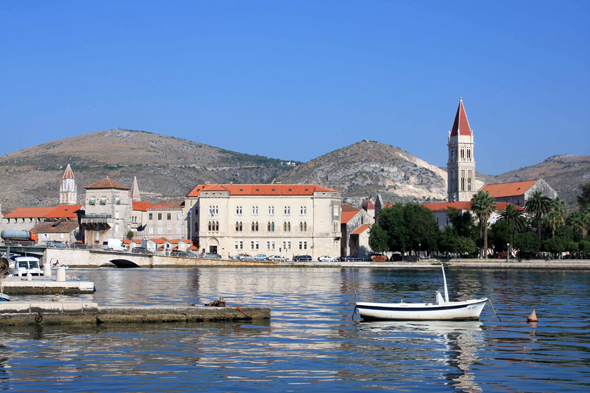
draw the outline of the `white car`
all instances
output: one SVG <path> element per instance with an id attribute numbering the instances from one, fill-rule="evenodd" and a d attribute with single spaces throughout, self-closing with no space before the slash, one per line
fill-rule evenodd
<path id="1" fill-rule="evenodd" d="M 286 261 L 287 259 L 288 258 L 276 255 L 272 255 L 266 258 L 268 259 L 266 260 L 271 261 Z"/>
<path id="2" fill-rule="evenodd" d="M 337 259 L 332 257 L 325 255 L 323 256 L 318 257 L 318 261 L 325 262 L 333 262 Z"/>

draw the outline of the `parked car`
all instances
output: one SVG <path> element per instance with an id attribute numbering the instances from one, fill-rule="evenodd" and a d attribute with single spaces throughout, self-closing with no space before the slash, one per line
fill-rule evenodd
<path id="1" fill-rule="evenodd" d="M 170 254 L 170 255 L 175 257 L 190 258 L 196 258 L 197 256 L 196 254 L 186 251 L 176 250 L 172 250 Z"/>
<path id="2" fill-rule="evenodd" d="M 68 246 L 66 243 L 59 241 L 47 241 L 46 246 L 49 248 L 68 248 Z"/>
<path id="3" fill-rule="evenodd" d="M 200 258 L 207 259 L 221 259 L 221 257 L 219 254 L 207 252 L 203 252 L 202 254 L 201 252 Z"/>
<path id="4" fill-rule="evenodd" d="M 236 256 L 236 259 L 241 260 L 245 260 L 250 261 L 254 260 L 254 257 L 250 255 L 242 253 Z"/>
<path id="5" fill-rule="evenodd" d="M 259 254 L 254 257 L 254 260 L 259 261 L 265 261 L 266 259 L 266 255 L 264 254 Z"/>
<path id="6" fill-rule="evenodd" d="M 143 254 L 150 255 L 154 253 L 152 252 L 146 248 L 142 247 L 135 247 L 132 249 L 132 253 L 141 254 Z"/>
<path id="7" fill-rule="evenodd" d="M 293 261 L 312 261 L 312 259 L 310 255 L 297 255 L 293 257 Z"/>
<path id="8" fill-rule="evenodd" d="M 318 261 L 323 262 L 332 262 L 336 261 L 336 258 L 325 255 L 318 257 Z"/>
<path id="9" fill-rule="evenodd" d="M 363 260 L 357 256 L 347 256 L 345 259 L 346 262 L 358 262 Z"/>
<path id="10" fill-rule="evenodd" d="M 266 260 L 271 261 L 286 261 L 287 259 L 288 258 L 277 255 L 272 255 L 266 258 L 268 259 Z"/>

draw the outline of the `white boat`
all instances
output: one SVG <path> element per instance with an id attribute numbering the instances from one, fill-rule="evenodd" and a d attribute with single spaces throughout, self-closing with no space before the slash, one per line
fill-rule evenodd
<path id="1" fill-rule="evenodd" d="M 8 264 L 8 270 L 7 272 L 14 276 L 25 276 L 28 274 L 39 276 L 43 276 L 43 270 L 41 269 L 40 262 L 39 258 L 31 256 L 19 256 L 12 254 L 6 254 L 2 256 L 3 264 Z"/>
<path id="2" fill-rule="evenodd" d="M 385 303 L 357 302 L 356 305 L 360 315 L 365 321 L 374 320 L 410 320 L 414 321 L 427 320 L 478 320 L 481 313 L 488 299 L 486 298 L 450 302 L 448 298 L 448 290 L 444 270 L 444 266 L 442 266 L 443 279 L 444 283 L 444 298 L 437 290 L 435 303 L 404 303 L 403 301 L 398 303 Z"/>

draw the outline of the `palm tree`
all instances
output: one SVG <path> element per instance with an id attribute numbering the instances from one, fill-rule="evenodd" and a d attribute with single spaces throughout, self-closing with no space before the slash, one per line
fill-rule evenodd
<path id="1" fill-rule="evenodd" d="M 505 220 L 508 225 L 512 230 L 511 239 L 511 244 L 514 245 L 514 238 L 516 234 L 521 232 L 524 230 L 526 223 L 523 210 L 518 210 L 514 204 L 508 204 L 505 210 L 500 213 L 500 217 Z"/>
<path id="2" fill-rule="evenodd" d="M 575 232 L 583 232 L 584 229 L 586 225 L 585 226 L 584 218 L 585 218 L 583 213 L 579 211 L 574 212 L 568 216 L 567 221 L 567 225 Z"/>
<path id="3" fill-rule="evenodd" d="M 491 215 L 495 210 L 495 199 L 487 192 L 480 191 L 471 198 L 471 209 L 478 218 L 480 229 L 480 238 L 483 237 L 483 249 L 481 255 L 487 258 L 487 254 L 488 246 L 487 237 L 488 221 Z"/>
<path id="4" fill-rule="evenodd" d="M 540 250 L 541 247 L 541 233 L 542 229 L 541 222 L 543 216 L 548 213 L 551 209 L 552 204 L 552 200 L 544 195 L 541 191 L 535 191 L 530 198 L 525 201 L 525 207 L 529 213 L 535 216 L 537 220 L 538 240 L 538 244 Z"/>
<path id="5" fill-rule="evenodd" d="M 556 237 L 555 236 L 555 231 L 559 226 L 564 224 L 567 216 L 567 206 L 564 200 L 557 196 L 552 203 L 552 208 L 545 218 L 548 226 L 552 229 L 552 238 Z"/>

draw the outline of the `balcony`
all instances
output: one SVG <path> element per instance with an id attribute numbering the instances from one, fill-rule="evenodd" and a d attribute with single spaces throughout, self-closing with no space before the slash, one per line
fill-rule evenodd
<path id="1" fill-rule="evenodd" d="M 90 214 L 86 215 L 81 215 L 81 224 L 89 230 L 102 230 L 110 228 L 109 220 L 110 221 L 112 216 L 107 214 Z"/>

